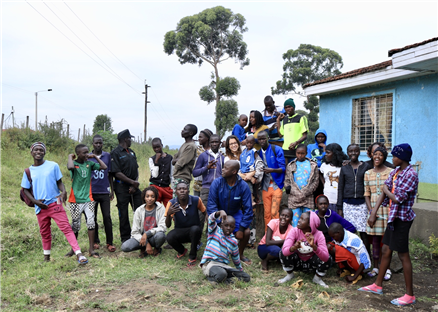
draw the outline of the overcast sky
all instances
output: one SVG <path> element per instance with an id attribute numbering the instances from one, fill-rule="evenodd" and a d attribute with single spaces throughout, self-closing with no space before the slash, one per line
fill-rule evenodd
<path id="1" fill-rule="evenodd" d="M 78 129 L 84 126 L 91 131 L 95 116 L 107 113 L 112 119 L 115 133 L 127 128 L 137 137 L 143 133 L 144 117 L 144 79 L 150 84 L 147 137 L 161 137 L 165 145 L 179 145 L 183 143 L 180 132 L 186 123 L 194 123 L 201 129 L 208 128 L 214 130 L 214 104 L 208 105 L 199 99 L 198 90 L 209 83 L 213 67 L 206 63 L 200 67 L 188 64 L 181 65 L 175 55 L 169 56 L 162 51 L 165 32 L 175 29 L 181 18 L 198 13 L 205 9 L 221 5 L 245 16 L 249 30 L 243 35 L 249 50 L 250 65 L 241 70 L 238 63 L 230 59 L 219 67 L 220 77 L 231 76 L 239 80 L 241 88 L 235 99 L 239 105 L 239 112 L 247 114 L 253 109 L 263 110 L 263 99 L 282 76 L 283 54 L 289 49 L 296 49 L 302 42 L 334 50 L 342 56 L 344 64 L 342 73 L 388 60 L 388 50 L 419 42 L 437 36 L 437 2 L 288 2 L 134 2 L 108 2 L 104 1 L 86 2 L 45 2 L 41 1 L 17 2 L 1 1 L 2 28 L 2 59 L 1 76 L 2 112 L 7 118 L 14 106 L 16 123 L 21 124 L 30 115 L 30 125 L 34 129 L 35 117 L 35 92 L 52 88 L 52 92 L 38 92 L 38 121 L 57 121 L 64 119 L 70 125 L 71 137 L 77 138 Z M 277 105 L 281 105 L 288 96 L 274 96 Z M 302 99 L 294 96 L 300 107 Z M 10 127 L 13 121 L 9 118 L 6 123 Z"/>

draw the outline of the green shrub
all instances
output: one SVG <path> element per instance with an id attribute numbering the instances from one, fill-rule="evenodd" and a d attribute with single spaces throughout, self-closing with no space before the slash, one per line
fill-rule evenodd
<path id="1" fill-rule="evenodd" d="M 438 237 L 434 237 L 436 236 L 433 234 L 429 237 L 430 248 L 429 246 L 430 252 L 431 254 L 437 256 L 438 254 Z"/>

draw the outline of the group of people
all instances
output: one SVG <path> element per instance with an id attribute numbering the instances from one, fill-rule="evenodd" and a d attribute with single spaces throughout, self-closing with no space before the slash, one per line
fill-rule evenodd
<path id="1" fill-rule="evenodd" d="M 78 144 L 74 154 L 70 154 L 67 166 L 71 174 L 72 188 L 68 199 L 72 221 L 71 227 L 61 201 L 67 201 L 67 195 L 58 164 L 44 160 L 46 147 L 39 141 L 30 147 L 34 163 L 30 168 L 30 179 L 25 171 L 22 181 L 24 191 L 34 205 L 40 228 L 45 260 L 50 260 L 51 240 L 50 219 L 54 219 L 72 247 L 67 256 L 77 255 L 78 263 L 84 264 L 89 261 L 81 252 L 77 242 L 81 221 L 81 214 L 85 215 L 88 232 L 90 257 L 101 257 L 96 250 L 100 248 L 96 211 L 100 202 L 106 236 L 106 246 L 109 252 L 115 252 L 110 211 L 110 202 L 116 194 L 120 225 L 121 250 L 125 253 L 140 249 L 140 257 L 159 256 L 165 248 L 176 250 L 176 258 L 181 259 L 188 254 L 188 267 L 195 267 L 202 244 L 201 240 L 206 223 L 207 242 L 199 265 L 210 283 L 232 282 L 234 278 L 249 282 L 251 277 L 243 271 L 242 263 L 250 266 L 252 262 L 244 253 L 256 222 L 264 222 L 265 232 L 257 248 L 263 270 L 268 270 L 270 261 L 279 261 L 287 275 L 277 283 L 285 283 L 293 279 L 295 271 L 316 272 L 312 280 L 323 287 L 329 287 L 322 279 L 334 264 L 338 265 L 337 274 L 354 284 L 365 275 L 376 277 L 376 282 L 358 290 L 382 294 L 382 281 L 391 279 L 390 263 L 393 251 L 397 251 L 403 264 L 406 287 L 406 295 L 393 300 L 392 304 L 403 305 L 415 303 L 408 245 L 409 231 L 416 214 L 412 210 L 418 184 L 418 176 L 410 164 L 413 149 L 407 144 L 394 145 L 392 152 L 393 165 L 387 162 L 388 152 L 382 143 L 376 142 L 368 148 L 369 161 L 359 161 L 360 149 L 357 144 L 349 144 L 346 155 L 338 143 L 327 144 L 327 133 L 322 128 L 315 132 L 315 144 L 303 145 L 309 131 L 306 117 L 296 113 L 293 99 L 285 100 L 283 108 L 277 107 L 271 95 L 264 98 L 265 109 L 261 112 L 253 109 L 249 116 L 241 115 L 231 134 L 222 143 L 220 136 L 207 129 L 199 130 L 197 146 L 194 139 L 198 132 L 197 126 L 187 124 L 181 132 L 184 143 L 173 157 L 163 151 L 163 145 L 160 138 L 154 138 L 151 145 L 155 153 L 149 160 L 150 184 L 144 190 L 140 190 L 138 165 L 135 152 L 130 148 L 132 136 L 127 128 L 118 134 L 119 145 L 110 153 L 102 151 L 103 141 L 99 135 L 93 136 L 93 149 L 91 153 L 86 145 Z M 260 192 L 264 210 L 264 220 L 254 220 L 253 206 L 260 202 Z M 284 191 L 287 195 L 287 207 L 280 208 Z M 132 228 L 129 219 L 129 204 L 134 212 Z M 190 195 L 190 185 L 193 179 L 193 195 Z M 222 144 L 225 150 L 224 155 L 220 149 Z M 230 267 L 230 257 L 235 267 Z"/>

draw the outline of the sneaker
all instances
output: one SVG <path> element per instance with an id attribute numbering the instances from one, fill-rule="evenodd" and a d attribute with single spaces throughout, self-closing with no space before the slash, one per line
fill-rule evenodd
<path id="1" fill-rule="evenodd" d="M 383 290 L 382 287 L 377 286 L 374 282 L 372 285 L 365 286 L 358 289 L 360 291 L 368 292 L 381 295 L 383 294 Z"/>
<path id="2" fill-rule="evenodd" d="M 415 296 L 410 296 L 406 294 L 402 297 L 398 298 L 391 301 L 392 304 L 399 306 L 404 306 L 411 305 L 416 303 L 416 299 Z"/>

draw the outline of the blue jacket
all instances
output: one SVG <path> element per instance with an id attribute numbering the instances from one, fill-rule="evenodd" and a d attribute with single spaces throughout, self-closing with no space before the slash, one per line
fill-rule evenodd
<path id="1" fill-rule="evenodd" d="M 267 149 L 265 153 L 266 157 L 266 161 L 264 158 L 264 154 L 262 150 L 259 151 L 260 156 L 263 161 L 267 164 L 269 168 L 275 169 L 280 168 L 282 169 L 282 173 L 271 173 L 272 178 L 279 188 L 282 189 L 284 186 L 285 173 L 286 167 L 284 155 L 282 148 L 276 145 L 272 145 L 270 144 Z M 275 148 L 275 154 L 272 149 Z"/>
<path id="2" fill-rule="evenodd" d="M 237 214 L 241 209 L 243 212 L 243 217 L 240 223 L 239 230 L 243 230 L 249 227 L 253 219 L 253 214 L 251 192 L 246 182 L 242 180 L 238 175 L 235 185 L 230 188 L 227 183 L 225 178 L 221 177 L 214 180 L 211 185 L 208 198 L 207 211 L 208 215 L 220 210 L 224 210 L 227 214 L 232 215 Z"/>
<path id="3" fill-rule="evenodd" d="M 233 129 L 232 131 L 232 135 L 235 135 L 240 141 L 241 142 L 246 139 L 245 129 L 241 126 L 238 124 L 236 124 Z"/>
<path id="4" fill-rule="evenodd" d="M 212 160 L 216 159 L 210 154 L 209 150 L 202 152 L 198 158 L 195 166 L 192 173 L 193 177 L 197 177 L 202 175 L 202 188 L 210 188 L 211 184 L 216 178 L 221 177 L 222 173 L 222 169 L 224 164 L 224 157 L 221 153 L 219 156 L 216 163 L 216 169 L 207 169 L 208 163 Z"/>
<path id="5" fill-rule="evenodd" d="M 317 141 L 316 142 L 316 137 L 319 133 L 323 133 L 325 135 L 326 139 L 323 143 L 327 145 L 327 134 L 325 130 L 323 129 L 318 129 L 315 133 L 315 143 L 307 145 L 307 153 L 306 157 L 311 159 L 317 162 L 318 166 L 318 169 L 321 165 L 321 163 L 322 159 L 326 153 L 324 152 L 322 148 L 319 147 Z"/>

